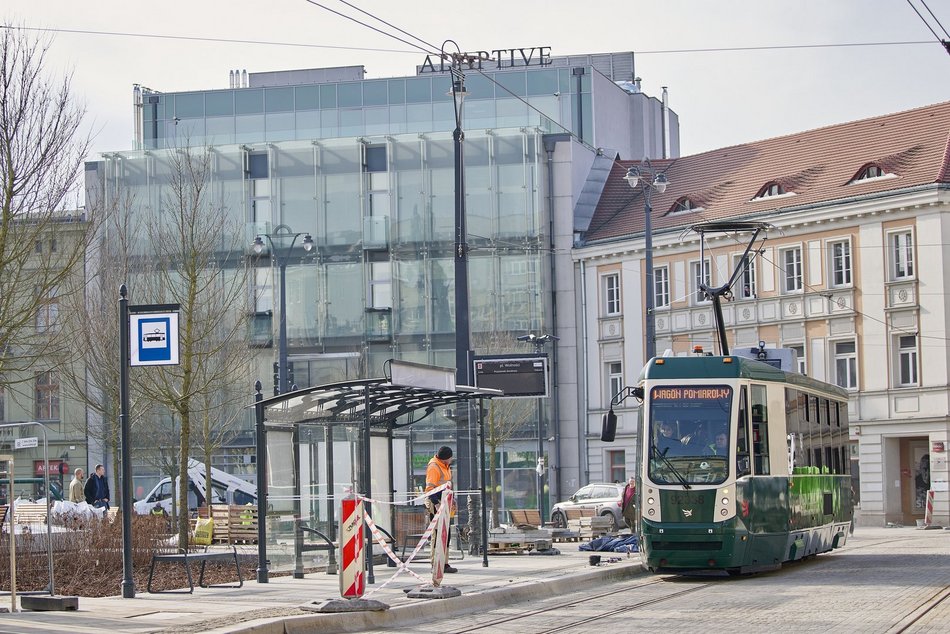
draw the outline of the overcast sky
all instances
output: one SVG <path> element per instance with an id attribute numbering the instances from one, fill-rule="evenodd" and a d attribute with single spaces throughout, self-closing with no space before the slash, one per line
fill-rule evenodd
<path id="1" fill-rule="evenodd" d="M 348 0 L 352 4 L 436 46 L 451 37 L 465 50 L 550 46 L 552 55 L 632 51 L 644 91 L 657 97 L 667 85 L 671 107 L 680 115 L 682 155 L 950 100 L 950 57 L 906 0 L 586 0 L 481 0 L 464 4 L 415 0 Z M 259 71 L 363 64 L 369 78 L 411 75 L 424 56 L 416 49 L 333 14 L 305 0 L 165 0 L 148 3 L 136 0 L 1 0 L 0 21 L 55 30 L 48 65 L 56 73 L 73 70 L 75 94 L 86 103 L 90 128 L 95 132 L 94 153 L 132 148 L 132 86 L 136 83 L 167 92 L 228 87 L 228 70 Z M 947 37 L 927 12 L 924 2 L 950 31 L 950 0 L 911 0 L 942 37 Z M 663 52 L 675 50 L 857 43 L 879 45 L 712 52 Z M 338 0 L 314 1 L 371 23 L 371 19 Z M 143 35 L 267 41 L 277 45 L 170 39 Z M 64 30 L 138 34 L 126 36 L 68 33 Z M 886 42 L 927 42 L 923 44 L 880 45 Z M 378 28 L 409 38 L 375 21 Z"/>

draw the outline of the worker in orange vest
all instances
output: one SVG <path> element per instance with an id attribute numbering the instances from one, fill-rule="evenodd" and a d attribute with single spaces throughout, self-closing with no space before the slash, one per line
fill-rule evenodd
<path id="1" fill-rule="evenodd" d="M 430 460 L 426 470 L 426 493 L 452 480 L 451 466 L 454 461 L 453 450 L 447 446 L 442 446 Z M 425 503 L 429 516 L 429 522 L 433 519 L 438 511 L 442 496 L 442 490 L 427 497 Z M 444 573 L 456 573 L 457 569 L 448 564 L 447 555 Z M 453 499 L 453 506 L 450 510 L 450 517 L 455 516 L 455 505 Z M 431 542 L 434 556 L 436 541 L 433 535 Z"/>

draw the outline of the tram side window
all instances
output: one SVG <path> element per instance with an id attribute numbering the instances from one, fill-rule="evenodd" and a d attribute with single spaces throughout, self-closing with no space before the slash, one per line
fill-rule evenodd
<path id="1" fill-rule="evenodd" d="M 740 390 L 737 437 L 737 477 L 742 477 L 751 473 L 748 440 L 748 398 L 747 389 L 744 385 Z"/>
<path id="2" fill-rule="evenodd" d="M 754 470 L 756 475 L 770 475 L 770 468 L 768 442 L 768 419 L 766 387 L 754 384 L 751 388 L 751 410 L 753 457 Z"/>

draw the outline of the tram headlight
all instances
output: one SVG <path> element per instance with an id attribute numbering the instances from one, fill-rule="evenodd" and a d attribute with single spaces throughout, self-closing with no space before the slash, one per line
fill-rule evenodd
<path id="1" fill-rule="evenodd" d="M 652 497 L 651 497 L 647 499 L 647 503 L 651 505 L 655 504 L 655 499 Z"/>
<path id="2" fill-rule="evenodd" d="M 722 516 L 726 516 L 728 514 L 728 510 L 726 509 L 721 509 L 721 514 Z"/>
<path id="3" fill-rule="evenodd" d="M 723 505 L 727 505 L 729 504 L 729 500 L 727 497 L 723 497 L 721 501 L 721 502 Z"/>
<path id="4" fill-rule="evenodd" d="M 656 510 L 652 508 L 648 510 L 648 515 L 653 516 L 655 515 Z"/>

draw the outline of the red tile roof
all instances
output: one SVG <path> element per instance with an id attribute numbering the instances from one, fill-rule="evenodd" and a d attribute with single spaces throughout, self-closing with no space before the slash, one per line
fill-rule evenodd
<path id="1" fill-rule="evenodd" d="M 653 191 L 652 198 L 654 232 L 670 228 L 681 228 L 701 222 L 748 217 L 764 221 L 789 209 L 938 183 L 950 183 L 950 101 L 925 107 L 725 148 L 671 160 L 653 161 L 653 167 L 665 173 L 671 184 L 663 194 Z M 642 164 L 638 161 L 616 161 L 610 174 L 585 237 L 587 242 L 615 239 L 642 233 L 644 203 L 641 191 L 631 189 L 623 178 L 629 166 Z M 848 184 L 869 164 L 875 164 L 897 178 L 880 178 Z M 751 200 L 769 181 L 781 184 L 791 195 Z M 676 201 L 685 196 L 703 210 L 667 215 Z"/>

